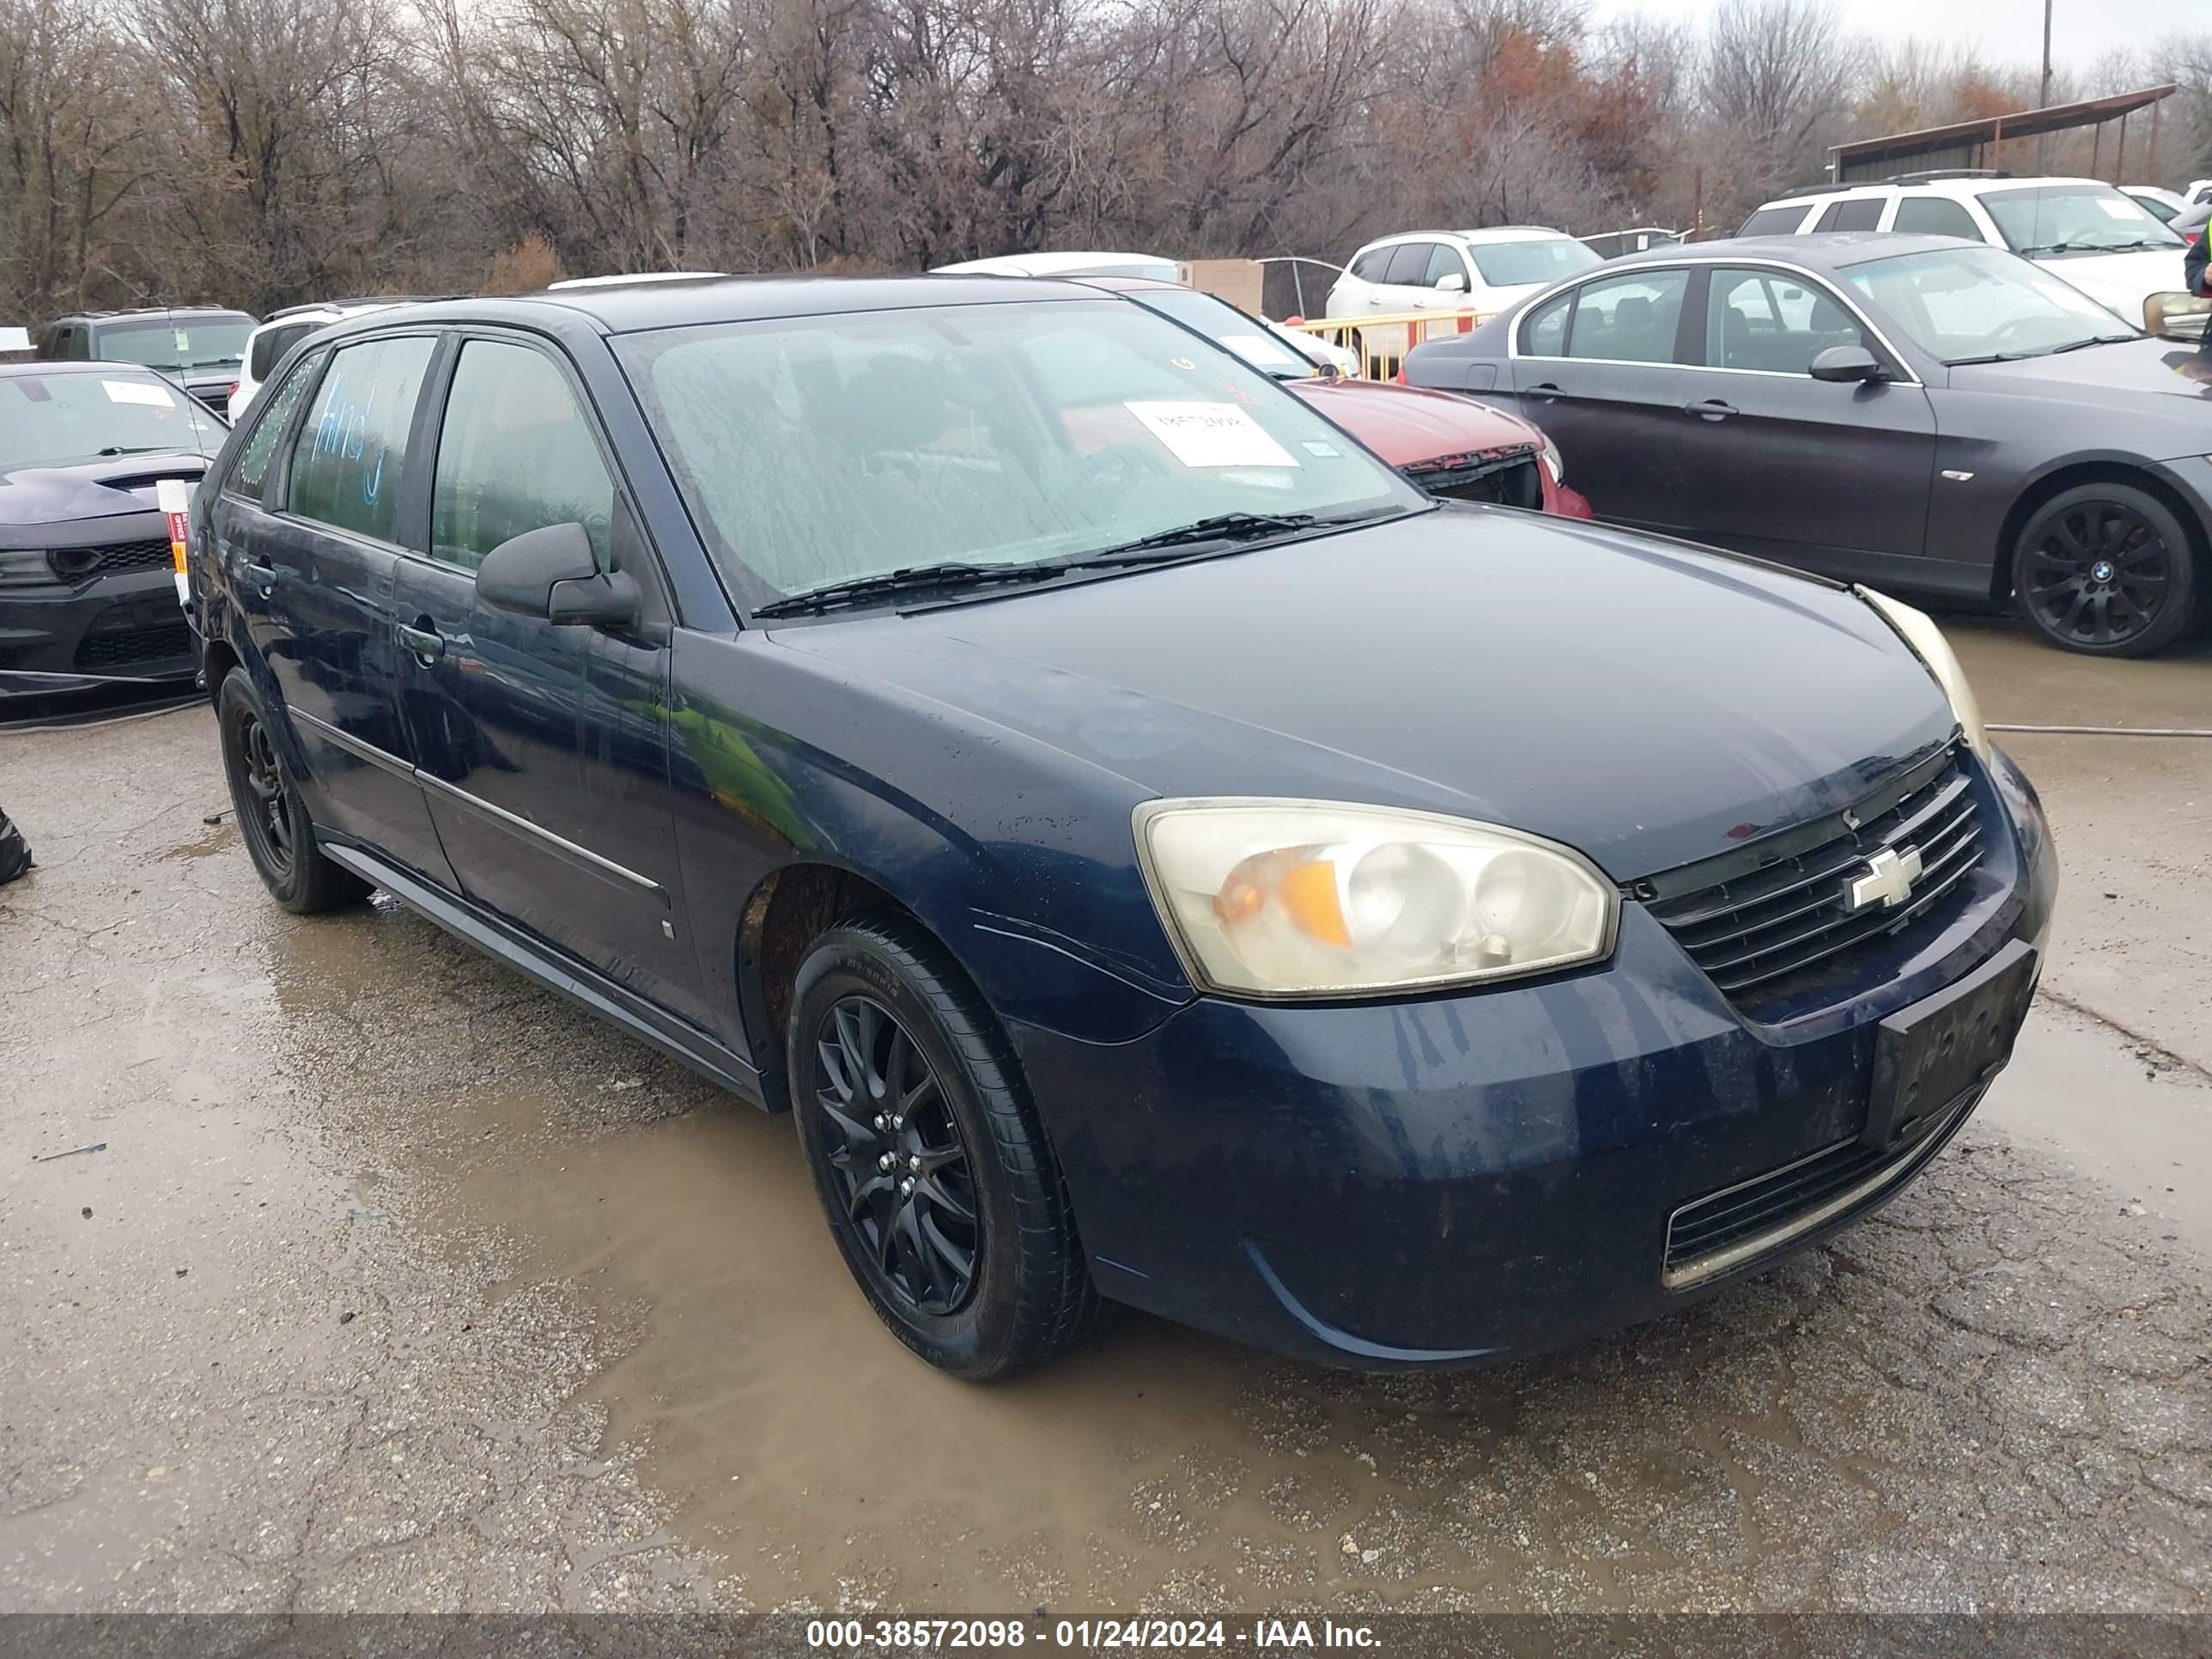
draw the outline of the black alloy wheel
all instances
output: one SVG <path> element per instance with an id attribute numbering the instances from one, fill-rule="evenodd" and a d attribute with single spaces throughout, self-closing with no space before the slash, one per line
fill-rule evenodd
<path id="1" fill-rule="evenodd" d="M 2122 483 L 2095 483 L 2065 491 L 2044 506 L 2027 525 L 2016 546 L 2013 574 L 2018 605 L 2028 621 L 2050 642 L 2081 653 L 2123 657 L 2148 654 L 2167 644 L 2187 626 L 2194 602 L 2194 561 L 2187 537 L 2172 512 L 2148 493 Z"/>
<path id="2" fill-rule="evenodd" d="M 236 819 L 251 860 L 265 887 L 284 908 L 302 915 L 330 910 L 366 896 L 368 884 L 324 856 L 309 814 L 284 764 L 275 726 L 245 667 L 233 667 L 219 688 L 217 706 L 220 746 Z"/>
<path id="3" fill-rule="evenodd" d="M 270 877 L 288 882 L 294 872 L 297 840 L 290 792 L 287 789 L 268 725 L 251 710 L 242 717 L 238 738 L 242 775 L 251 805 L 240 809 L 240 827 L 252 843 L 256 863 Z"/>
<path id="4" fill-rule="evenodd" d="M 944 1316 L 963 1308 L 974 1290 L 983 1236 L 967 1147 L 932 1065 L 889 1009 L 872 995 L 853 994 L 835 1002 L 817 1024 L 813 1079 L 820 1156 L 835 1172 L 845 1209 L 884 1287 L 893 1298 L 926 1314 Z"/>

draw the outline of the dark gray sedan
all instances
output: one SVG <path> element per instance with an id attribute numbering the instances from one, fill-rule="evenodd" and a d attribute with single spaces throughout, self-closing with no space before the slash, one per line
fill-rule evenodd
<path id="1" fill-rule="evenodd" d="M 1552 436 L 1599 518 L 1733 548 L 1850 580 L 1959 600 L 2011 601 L 2052 644 L 2094 655 L 2135 656 L 2155 652 L 2191 626 L 2212 565 L 2212 354 L 2146 336 L 2068 284 L 2014 254 L 1942 236 L 1826 234 L 1702 243 L 1627 257 L 1546 291 L 1470 332 L 1419 346 L 1405 364 L 1413 385 L 1464 392 L 1534 420 Z"/>

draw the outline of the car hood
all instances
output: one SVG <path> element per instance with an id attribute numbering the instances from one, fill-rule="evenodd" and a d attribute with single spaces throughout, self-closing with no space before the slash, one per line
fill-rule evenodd
<path id="1" fill-rule="evenodd" d="M 1311 380 L 1286 382 L 1287 387 L 1395 467 L 1413 466 L 1451 456 L 1540 445 L 1542 436 L 1526 421 L 1451 393 L 1374 381 Z"/>
<path id="2" fill-rule="evenodd" d="M 2151 293 L 2183 290 L 2182 266 L 2185 249 L 2179 246 L 2106 254 L 2068 254 L 2046 257 L 2037 261 L 2043 268 L 2074 285 L 2117 313 L 2134 327 L 2143 325 L 2143 302 Z"/>
<path id="3" fill-rule="evenodd" d="M 209 458 L 191 451 L 125 455 L 59 466 L 29 466 L 0 472 L 0 526 L 41 526 L 142 513 L 156 506 L 155 486 L 156 480 L 175 478 L 197 483 L 206 469 Z"/>
<path id="4" fill-rule="evenodd" d="M 1761 832 L 1841 810 L 1948 735 L 1955 722 L 1931 676 L 1872 610 L 1847 591 L 1703 549 L 1499 509 L 1451 505 L 1383 526 L 994 599 L 780 629 L 773 641 L 957 712 L 984 742 L 1018 732 L 1123 778 L 1143 797 L 1268 795 L 1401 805 L 1515 826 L 1578 848 L 1624 882 L 1725 850 Z"/>
<path id="5" fill-rule="evenodd" d="M 2179 416 L 2191 424 L 2186 438 L 2199 449 L 2212 448 L 2212 437 L 2203 427 L 2204 403 L 2212 399 L 2212 360 L 2196 349 L 2154 337 L 2005 362 L 1955 366 L 1948 371 L 1948 384 L 1955 389 L 2060 398 L 2075 405 L 2087 404 Z M 2144 403 L 2147 398 L 2184 398 L 2195 407 Z"/>

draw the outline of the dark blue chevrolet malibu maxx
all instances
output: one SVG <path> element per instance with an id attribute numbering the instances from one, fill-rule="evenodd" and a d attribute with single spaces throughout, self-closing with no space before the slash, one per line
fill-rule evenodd
<path id="1" fill-rule="evenodd" d="M 254 864 L 288 908 L 320 911 L 376 888 L 772 1110 L 792 1109 L 836 1242 L 884 1322 L 924 1358 L 962 1377 L 994 1378 L 1067 1347 L 1116 1302 L 1328 1364 L 1387 1369 L 1514 1356 L 1659 1314 L 1822 1237 L 1893 1197 L 1956 1132 L 2008 1055 L 2033 990 L 2056 866 L 2034 793 L 1988 738 L 1954 656 L 1927 618 L 1881 596 L 1698 548 L 1505 508 L 1439 505 L 1240 360 L 1126 300 L 1044 282 L 972 278 L 667 283 L 381 311 L 302 342 L 208 476 L 194 512 L 192 582 L 224 761 Z"/>

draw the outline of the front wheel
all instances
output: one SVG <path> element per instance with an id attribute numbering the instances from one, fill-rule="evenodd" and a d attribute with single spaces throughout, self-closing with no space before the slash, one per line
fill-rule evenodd
<path id="1" fill-rule="evenodd" d="M 843 922 L 815 942 L 797 974 L 787 1041 L 794 1117 L 820 1200 L 842 1255 L 878 1316 L 902 1342 L 933 1365 L 968 1381 L 992 1381 L 1051 1358 L 1081 1339 L 1103 1311 L 1075 1231 L 1065 1186 L 996 1019 L 928 939 L 902 917 L 884 914 Z"/>
<path id="2" fill-rule="evenodd" d="M 267 711 L 244 667 L 233 667 L 220 689 L 217 710 L 221 750 L 237 821 L 252 861 L 268 890 L 287 910 L 305 915 L 333 909 L 367 896 L 368 884 L 324 856 L 308 813 L 284 767 Z"/>
<path id="3" fill-rule="evenodd" d="M 2014 588 L 2021 613 L 2045 641 L 2069 651 L 2111 658 L 2149 655 L 2168 644 L 2189 625 L 2197 599 L 2197 562 L 2183 525 L 2169 508 L 2145 490 L 2121 483 L 2094 483 L 2063 492 L 2039 509 L 2024 528 L 2014 551 Z"/>

